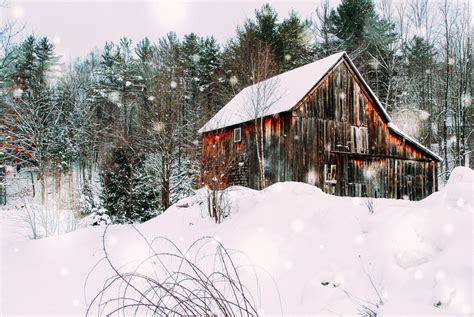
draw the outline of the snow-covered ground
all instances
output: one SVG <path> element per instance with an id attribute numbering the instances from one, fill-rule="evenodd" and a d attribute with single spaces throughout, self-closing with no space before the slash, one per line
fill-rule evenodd
<path id="1" fill-rule="evenodd" d="M 197 239 L 204 236 L 213 236 L 227 248 L 244 252 L 233 255 L 242 280 L 252 294 L 261 315 L 291 315 L 295 314 L 341 316 L 357 315 L 361 307 L 381 303 L 377 309 L 379 316 L 470 316 L 474 310 L 473 293 L 474 277 L 473 266 L 474 172 L 466 168 L 456 168 L 445 188 L 420 202 L 379 199 L 375 200 L 375 213 L 370 214 L 363 199 L 334 197 L 323 193 L 315 187 L 299 183 L 278 183 L 261 192 L 238 187 L 231 190 L 232 214 L 218 226 L 208 217 L 200 194 L 184 199 L 156 218 L 135 227 L 150 240 L 158 236 L 167 237 L 184 250 Z M 31 241 L 18 234 L 21 222 L 13 210 L 0 212 L 1 246 L 1 316 L 22 315 L 66 316 L 84 315 L 87 304 L 113 272 L 102 262 L 94 269 L 87 280 L 88 274 L 103 256 L 102 243 L 104 227 L 87 227 L 64 235 Z M 128 225 L 115 225 L 108 228 L 105 242 L 109 253 L 115 264 L 123 270 L 131 270 L 149 255 L 149 247 L 134 228 Z M 188 258 L 205 267 L 210 261 L 197 261 L 197 254 L 189 254 Z M 169 246 L 164 243 L 157 243 L 154 250 L 169 251 Z"/>

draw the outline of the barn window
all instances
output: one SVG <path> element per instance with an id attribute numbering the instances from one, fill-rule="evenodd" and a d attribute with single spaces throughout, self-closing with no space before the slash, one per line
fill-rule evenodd
<path id="1" fill-rule="evenodd" d="M 324 167 L 324 179 L 326 183 L 330 183 L 334 184 L 337 183 L 336 176 L 336 165 L 332 164 L 331 165 L 327 164 L 325 164 Z"/>
<path id="2" fill-rule="evenodd" d="M 234 143 L 241 142 L 241 128 L 239 127 L 234 129 Z"/>
<path id="3" fill-rule="evenodd" d="M 351 129 L 351 137 L 352 151 L 358 153 L 367 153 L 368 151 L 368 129 L 365 127 L 352 126 Z"/>

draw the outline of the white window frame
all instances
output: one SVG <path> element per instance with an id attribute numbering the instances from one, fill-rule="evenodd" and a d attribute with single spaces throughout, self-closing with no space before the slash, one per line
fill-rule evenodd
<path id="1" fill-rule="evenodd" d="M 325 164 L 324 167 L 324 179 L 325 183 L 334 184 L 338 183 L 337 182 L 337 166 L 334 164 Z M 334 171 L 334 179 L 332 176 Z M 330 175 L 330 177 L 327 176 Z"/>
<path id="2" fill-rule="evenodd" d="M 233 137 L 234 143 L 236 143 L 241 142 L 242 138 L 242 136 L 241 127 L 236 127 L 238 128 L 234 128 Z M 237 137 L 238 135 L 238 139 Z"/>

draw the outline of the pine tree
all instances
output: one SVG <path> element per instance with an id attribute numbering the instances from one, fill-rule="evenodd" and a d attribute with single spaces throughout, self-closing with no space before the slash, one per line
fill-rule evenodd
<path id="1" fill-rule="evenodd" d="M 146 172 L 143 162 L 144 161 L 141 157 L 134 166 L 132 178 L 133 188 L 133 213 L 131 216 L 132 220 L 136 222 L 143 222 L 155 217 L 158 213 L 158 202 L 159 188 L 154 186 L 152 176 Z"/>
<path id="2" fill-rule="evenodd" d="M 342 0 L 338 7 L 332 11 L 329 17 L 330 29 L 331 33 L 335 35 L 338 40 L 337 44 L 351 54 L 355 63 L 362 72 L 364 77 L 367 78 L 372 87 L 381 100 L 385 100 L 388 94 L 389 78 L 393 75 L 389 66 L 394 54 L 389 45 L 394 42 L 396 35 L 393 30 L 394 26 L 388 21 L 378 16 L 373 0 Z"/>
<path id="3" fill-rule="evenodd" d="M 281 22 L 278 21 L 278 15 L 274 8 L 269 4 L 265 4 L 259 9 L 255 11 L 255 19 L 247 19 L 243 26 L 237 28 L 237 36 L 229 44 L 224 55 L 226 67 L 231 71 L 231 75 L 235 76 L 238 80 L 237 89 L 238 90 L 252 83 L 250 64 L 251 55 L 260 47 L 269 47 L 271 52 L 271 57 L 274 62 L 273 74 L 277 74 L 305 64 L 314 61 L 316 52 L 315 47 L 309 32 L 310 21 L 300 19 L 296 12 L 290 12 L 290 15 Z"/>
<path id="4" fill-rule="evenodd" d="M 309 30 L 310 24 L 308 20 L 301 20 L 295 11 L 291 11 L 289 16 L 279 24 L 278 29 L 279 36 L 281 37 L 282 56 L 277 56 L 277 58 L 283 65 L 283 71 L 287 71 L 314 61 L 316 50 Z"/>

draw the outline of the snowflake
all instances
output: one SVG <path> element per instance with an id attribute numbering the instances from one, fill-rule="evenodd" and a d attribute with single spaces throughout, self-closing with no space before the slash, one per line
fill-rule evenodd
<path id="1" fill-rule="evenodd" d="M 365 239 L 364 238 L 360 233 L 359 235 L 357 235 L 354 239 L 355 243 L 360 245 L 363 244 Z"/>
<path id="2" fill-rule="evenodd" d="M 380 61 L 374 58 L 373 58 L 370 63 L 372 67 L 376 70 L 378 69 L 380 65 Z"/>
<path id="3" fill-rule="evenodd" d="M 287 270 L 291 270 L 293 267 L 293 262 L 289 260 L 285 262 L 284 265 Z"/>
<path id="4" fill-rule="evenodd" d="M 192 61 L 196 63 L 200 61 L 200 56 L 197 54 L 193 54 L 191 57 Z"/>
<path id="5" fill-rule="evenodd" d="M 450 65 L 454 65 L 455 63 L 455 62 L 454 58 L 448 58 L 448 64 Z"/>
<path id="6" fill-rule="evenodd" d="M 436 281 L 440 281 L 445 279 L 446 275 L 444 271 L 440 270 L 438 272 L 437 270 L 435 277 Z"/>
<path id="7" fill-rule="evenodd" d="M 370 168 L 366 170 L 365 173 L 364 172 L 366 178 L 369 179 L 373 177 L 374 176 L 374 172 L 373 169 Z"/>
<path id="8" fill-rule="evenodd" d="M 156 132 L 160 132 L 164 130 L 165 126 L 165 124 L 164 123 L 160 121 L 155 121 L 157 122 L 154 122 L 153 126 L 153 130 Z"/>
<path id="9" fill-rule="evenodd" d="M 322 244 L 321 243 L 319 247 L 321 251 L 325 249 L 325 246 Z"/>
<path id="10" fill-rule="evenodd" d="M 172 82 L 171 80 L 170 86 L 173 90 L 174 89 L 177 87 L 177 82 L 173 80 Z"/>
<path id="11" fill-rule="evenodd" d="M 295 233 L 299 233 L 303 231 L 304 229 L 304 222 L 300 219 L 295 219 L 291 224 L 291 228 Z"/>
<path id="12" fill-rule="evenodd" d="M 52 41 L 55 45 L 59 45 L 61 42 L 61 38 L 58 36 L 54 36 L 52 40 Z"/>
<path id="13" fill-rule="evenodd" d="M 425 121 L 430 117 L 430 113 L 427 112 L 422 110 L 420 110 L 418 111 L 420 120 Z"/>
<path id="14" fill-rule="evenodd" d="M 464 200 L 463 198 L 459 198 L 456 203 L 458 207 L 462 208 L 465 204 Z"/>
<path id="15" fill-rule="evenodd" d="M 14 90 L 13 95 L 16 98 L 21 98 L 22 94 L 23 94 L 23 90 L 19 88 L 18 88 Z"/>
<path id="16" fill-rule="evenodd" d="M 109 235 L 108 239 L 107 240 L 109 245 L 116 245 L 118 241 L 118 238 L 114 235 Z"/>
<path id="17" fill-rule="evenodd" d="M 72 300 L 72 304 L 74 307 L 78 307 L 80 302 L 78 302 L 80 301 L 76 298 Z"/>
<path id="18" fill-rule="evenodd" d="M 454 231 L 454 227 L 453 224 L 449 223 L 448 223 L 443 226 L 443 232 L 447 235 L 452 235 Z"/>
<path id="19" fill-rule="evenodd" d="M 237 84 L 238 82 L 238 80 L 236 76 L 235 75 L 233 76 L 229 79 L 230 84 L 233 86 Z"/>
<path id="20" fill-rule="evenodd" d="M 470 94 L 469 93 L 462 95 L 462 102 L 464 107 L 469 108 L 472 103 L 472 98 Z"/>
<path id="21" fill-rule="evenodd" d="M 257 230 L 258 232 L 263 233 L 265 231 L 264 227 L 258 227 Z"/>
<path id="22" fill-rule="evenodd" d="M 128 87 L 132 85 L 133 84 L 129 81 L 126 81 L 125 84 L 126 87 Z"/>
<path id="23" fill-rule="evenodd" d="M 284 59 L 287 61 L 291 60 L 291 58 L 292 58 L 290 54 L 285 54 Z"/>
<path id="24" fill-rule="evenodd" d="M 108 94 L 108 98 L 111 102 L 116 103 L 118 103 L 120 100 L 120 93 L 116 91 L 112 92 Z"/>
<path id="25" fill-rule="evenodd" d="M 155 99 L 155 97 L 154 96 L 150 96 L 146 99 L 148 99 L 148 101 L 154 101 Z"/>
<path id="26" fill-rule="evenodd" d="M 422 280 L 424 277 L 424 275 L 422 271 L 421 270 L 417 270 L 415 271 L 413 276 L 415 280 Z"/>
<path id="27" fill-rule="evenodd" d="M 60 270 L 60 275 L 64 277 L 68 276 L 70 274 L 69 270 L 65 267 L 62 267 Z"/>
<path id="28" fill-rule="evenodd" d="M 12 14 L 14 18 L 20 18 L 24 16 L 25 12 L 23 7 L 19 6 L 14 6 L 12 10 Z"/>

